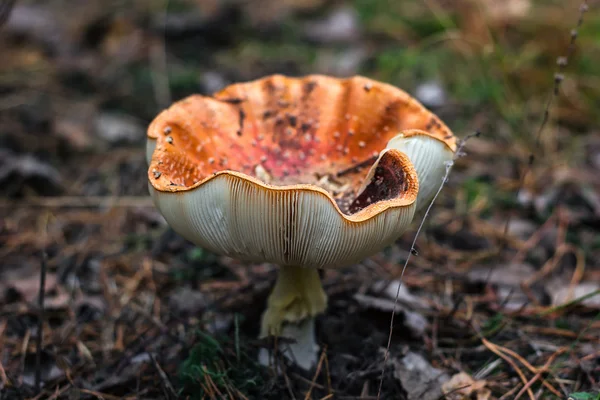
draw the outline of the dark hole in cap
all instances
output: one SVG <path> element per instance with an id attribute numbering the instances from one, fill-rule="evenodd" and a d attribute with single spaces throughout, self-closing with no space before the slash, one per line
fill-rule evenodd
<path id="1" fill-rule="evenodd" d="M 400 164 L 398 159 L 387 151 L 381 158 L 369 183 L 362 193 L 359 194 L 356 198 L 349 206 L 348 211 L 352 214 L 358 212 L 369 205 L 379 201 L 388 200 L 397 197 L 407 189 L 407 182 L 405 172 Z"/>

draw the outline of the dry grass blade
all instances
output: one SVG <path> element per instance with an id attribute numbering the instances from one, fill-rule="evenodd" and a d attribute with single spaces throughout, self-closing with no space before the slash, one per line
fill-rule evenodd
<path id="1" fill-rule="evenodd" d="M 321 354 L 315 373 L 311 382 L 311 385 L 305 396 L 305 400 L 309 400 L 311 397 L 312 391 L 315 386 L 317 377 L 319 376 L 323 363 L 326 357 L 326 349 L 324 348 L 321 353 Z"/>
<path id="2" fill-rule="evenodd" d="M 497 345 L 493 345 L 500 351 L 515 358 L 523 365 L 532 373 L 537 374 L 540 370 L 531 365 L 530 363 L 517 353 L 505 347 Z M 549 383 L 544 380 L 543 381 L 544 386 L 554 394 L 560 397 L 561 393 Z M 564 349 L 560 349 L 551 356 L 551 358 L 559 355 L 566 350 Z M 543 367 L 541 370 L 545 369 Z"/>
<path id="3" fill-rule="evenodd" d="M 166 374 L 159 364 L 154 354 L 148 353 L 152 361 L 152 362 L 160 377 L 164 387 L 166 397 L 170 399 L 175 399 L 178 397 L 176 392 Z"/>
<path id="4" fill-rule="evenodd" d="M 550 357 L 546 363 L 543 367 L 538 369 L 537 373 L 535 375 L 519 392 L 515 398 L 515 400 L 518 400 L 525 392 L 528 389 L 539 379 L 543 373 L 548 371 L 552 363 L 558 355 L 562 354 L 566 349 L 560 349 L 553 353 Z M 556 396 L 561 397 L 561 393 L 557 391 L 553 392 Z"/>
<path id="5" fill-rule="evenodd" d="M 39 293 L 38 298 L 38 328 L 36 346 L 36 360 L 35 383 L 36 392 L 40 392 L 41 378 L 41 359 L 43 335 L 43 328 L 45 316 L 44 309 L 44 302 L 46 282 L 47 257 L 45 252 L 43 252 L 41 261 Z"/>
<path id="6" fill-rule="evenodd" d="M 116 396 L 91 390 L 85 389 L 80 389 L 80 393 L 87 394 L 94 397 L 95 399 L 102 400 L 133 400 L 137 398 L 136 396 L 128 396 L 124 397 Z"/>
<path id="7" fill-rule="evenodd" d="M 528 381 L 525 375 L 515 362 L 509 357 L 503 353 L 498 349 L 498 346 L 490 342 L 484 338 L 481 339 L 484 345 L 491 351 L 500 357 L 508 363 L 515 371 L 521 380 L 524 385 L 527 385 Z M 530 400 L 535 400 L 535 397 L 531 388 L 527 388 L 527 392 L 529 396 Z"/>
<path id="8" fill-rule="evenodd" d="M 6 327 L 7 323 L 6 321 L 2 321 L 1 323 L 0 321 L 0 379 L 2 386 L 1 384 L 0 390 L 2 390 L 9 384 L 9 380 L 2 362 L 4 345 L 4 334 Z"/>

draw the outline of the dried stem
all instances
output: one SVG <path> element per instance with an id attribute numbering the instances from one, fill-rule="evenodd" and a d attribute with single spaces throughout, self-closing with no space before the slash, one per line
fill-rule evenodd
<path id="1" fill-rule="evenodd" d="M 35 388 L 36 392 L 40 392 L 41 382 L 41 361 L 42 347 L 44 315 L 44 307 L 45 287 L 47 263 L 47 256 L 45 250 L 42 254 L 40 276 L 40 282 L 38 300 L 38 328 L 36 346 L 36 359 L 35 382 Z"/>
<path id="2" fill-rule="evenodd" d="M 586 0 L 581 3 L 579 10 L 579 17 L 575 28 L 571 30 L 570 34 L 571 38 L 567 50 L 566 55 L 557 59 L 557 71 L 554 75 L 554 83 L 552 92 L 548 98 L 542 119 L 537 131 L 535 144 L 536 148 L 539 148 L 541 136 L 546 126 L 549 119 L 551 107 L 554 101 L 558 96 L 560 91 L 560 86 L 564 79 L 564 71 L 575 49 L 575 45 L 579 30 L 583 23 L 584 15 L 589 8 Z M 529 156 L 527 165 L 520 179 L 516 194 L 517 196 L 523 188 L 526 178 L 532 169 L 535 159 L 535 155 L 532 151 Z M 506 239 L 511 219 L 511 215 L 509 215 L 506 221 L 504 228 L 502 246 L 506 246 L 507 241 Z"/>
<path id="3" fill-rule="evenodd" d="M 454 156 L 453 160 L 446 163 L 446 171 L 438 189 L 428 206 L 411 243 L 411 250 L 406 259 L 401 272 L 392 310 L 388 340 L 381 372 L 377 399 L 379 400 L 381 396 L 386 363 L 389 356 L 389 352 L 391 344 L 391 340 L 393 335 L 393 328 L 396 308 L 400 292 L 402 285 L 403 277 L 409 262 L 412 255 L 417 253 L 415 248 L 416 242 L 433 205 L 441 192 L 445 184 L 448 180 L 449 175 L 456 159 L 465 155 L 463 149 L 469 139 L 480 135 L 480 132 L 476 132 L 465 137 L 459 144 Z"/>

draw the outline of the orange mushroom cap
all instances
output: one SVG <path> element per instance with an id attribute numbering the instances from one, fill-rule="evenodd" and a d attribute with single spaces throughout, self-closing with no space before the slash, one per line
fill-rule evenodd
<path id="1" fill-rule="evenodd" d="M 254 81 L 232 85 L 210 97 L 195 95 L 178 102 L 157 116 L 148 128 L 149 187 L 156 205 L 174 229 L 192 242 L 216 252 L 248 260 L 275 262 L 281 265 L 336 266 L 354 262 L 377 251 L 397 238 L 409 225 L 415 212 L 421 177 L 421 164 L 410 158 L 412 153 L 425 155 L 426 166 L 445 161 L 427 153 L 431 147 L 421 145 L 435 142 L 445 156 L 456 151 L 456 139 L 450 130 L 432 113 L 400 89 L 362 77 L 340 79 L 318 75 L 294 78 L 275 75 Z M 413 142 L 398 142 L 399 133 Z M 400 143 L 395 147 L 387 144 Z"/>

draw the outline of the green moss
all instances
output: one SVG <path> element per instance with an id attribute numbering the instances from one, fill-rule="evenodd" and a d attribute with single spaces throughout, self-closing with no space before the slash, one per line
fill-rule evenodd
<path id="1" fill-rule="evenodd" d="M 466 194 L 466 198 L 467 206 L 471 206 L 479 197 L 484 197 L 489 198 L 492 190 L 490 183 L 481 179 L 477 178 L 472 178 L 465 181 L 463 187 Z"/>
<path id="2" fill-rule="evenodd" d="M 567 330 L 571 329 L 571 325 L 569 321 L 565 319 L 559 318 L 555 320 L 554 323 L 555 328 L 559 329 L 563 329 Z"/>
<path id="3" fill-rule="evenodd" d="M 198 247 L 194 247 L 187 251 L 187 259 L 192 262 L 199 262 L 204 260 L 206 255 L 206 253 L 202 248 Z"/>
<path id="4" fill-rule="evenodd" d="M 582 392 L 577 392 L 575 393 L 571 393 L 568 398 L 568 400 L 600 400 L 600 393 Z"/>
<path id="5" fill-rule="evenodd" d="M 506 324 L 503 313 L 498 313 L 493 316 L 484 322 L 482 326 L 482 334 L 485 338 L 495 334 L 499 332 L 503 329 Z"/>
<path id="6" fill-rule="evenodd" d="M 198 66 L 191 64 L 185 64 L 187 65 L 171 66 L 168 71 L 169 85 L 175 98 L 179 98 L 189 94 L 195 93 L 198 91 L 199 79 L 201 72 Z"/>
<path id="7" fill-rule="evenodd" d="M 217 398 L 212 388 L 216 387 L 221 393 L 230 393 L 241 394 L 250 398 L 265 398 L 262 392 L 265 387 L 265 369 L 256 363 L 253 357 L 249 356 L 244 345 L 240 343 L 237 334 L 234 343 L 230 343 L 227 339 L 217 339 L 202 332 L 198 334 L 197 342 L 191 351 L 188 357 L 182 364 L 179 371 L 179 376 L 184 386 L 184 393 L 194 399 L 211 398 Z M 241 395 L 234 398 L 243 398 Z"/>
<path id="8" fill-rule="evenodd" d="M 439 79 L 441 75 L 440 67 L 448 64 L 450 57 L 449 51 L 429 52 L 425 52 L 418 48 L 396 47 L 383 49 L 378 55 L 375 60 L 374 71 L 364 71 L 376 77 L 381 80 L 395 84 L 409 91 L 413 90 L 419 82 L 430 79 Z"/>
<path id="9" fill-rule="evenodd" d="M 373 33 L 381 33 L 394 35 L 400 32 L 410 32 L 411 36 L 419 38 L 427 37 L 431 35 L 442 33 L 450 27 L 455 26 L 456 21 L 454 15 L 446 14 L 435 14 L 430 10 L 422 6 L 418 3 L 404 2 L 392 2 L 388 0 L 354 0 L 353 4 L 363 24 L 368 32 Z"/>

